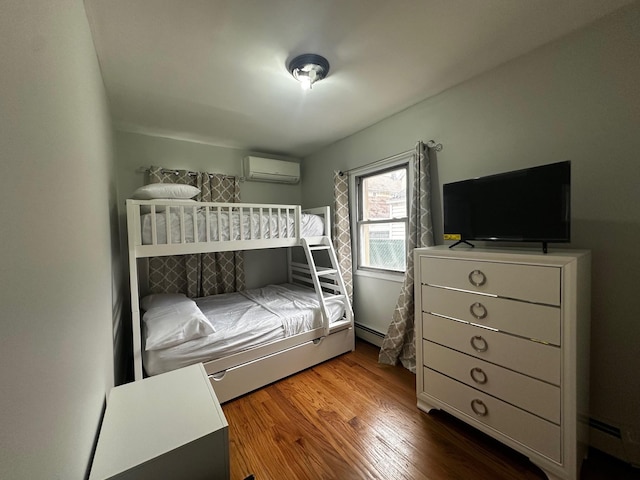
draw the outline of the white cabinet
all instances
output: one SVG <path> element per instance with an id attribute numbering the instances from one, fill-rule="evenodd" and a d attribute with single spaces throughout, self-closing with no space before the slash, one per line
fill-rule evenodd
<path id="1" fill-rule="evenodd" d="M 202 364 L 198 364 L 113 388 L 109 396 L 89 480 L 134 480 L 158 479 L 169 480 L 227 480 L 229 475 L 228 424 Z"/>
<path id="2" fill-rule="evenodd" d="M 444 410 L 499 440 L 525 455 L 551 478 L 577 479 L 588 445 L 589 341 L 590 321 L 590 252 L 559 250 L 545 254 L 533 251 L 466 248 L 449 249 L 445 246 L 415 249 L 415 270 L 417 382 L 418 407 L 427 412 L 434 408 Z"/>

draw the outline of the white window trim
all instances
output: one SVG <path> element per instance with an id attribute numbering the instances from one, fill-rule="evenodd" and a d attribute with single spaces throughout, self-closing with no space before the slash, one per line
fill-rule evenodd
<path id="1" fill-rule="evenodd" d="M 368 175 L 396 166 L 407 165 L 408 178 L 407 193 L 407 198 L 412 199 L 414 179 L 414 174 L 412 161 L 414 150 L 410 150 L 362 167 L 351 170 L 349 177 L 349 188 L 351 201 L 350 206 L 351 230 L 353 232 L 352 239 L 352 253 L 353 275 L 358 276 L 374 278 L 400 283 L 404 282 L 405 272 L 395 272 L 388 270 L 383 271 L 377 270 L 362 269 L 358 267 L 359 263 L 359 243 L 358 212 L 359 206 L 358 189 L 356 181 L 356 177 Z M 411 212 L 407 211 L 408 216 Z"/>

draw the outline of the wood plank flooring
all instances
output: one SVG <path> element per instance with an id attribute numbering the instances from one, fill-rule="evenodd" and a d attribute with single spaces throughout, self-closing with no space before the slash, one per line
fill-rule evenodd
<path id="1" fill-rule="evenodd" d="M 358 339 L 354 351 L 285 379 L 222 405 L 229 424 L 231 480 L 241 480 L 253 474 L 256 480 L 309 479 L 353 479 L 410 480 L 473 479 L 484 480 L 545 479 L 544 474 L 524 457 L 454 418 L 439 411 L 427 414 L 416 408 L 415 376 L 403 368 L 377 364 L 378 348 Z M 583 467 L 583 479 L 594 480 L 601 478 L 624 480 L 635 478 L 636 471 L 624 465 L 616 465 L 601 459 Z"/>

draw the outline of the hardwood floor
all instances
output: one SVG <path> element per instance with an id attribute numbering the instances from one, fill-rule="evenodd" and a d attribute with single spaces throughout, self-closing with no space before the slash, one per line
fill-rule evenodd
<path id="1" fill-rule="evenodd" d="M 341 356 L 223 405 L 223 409 L 229 424 L 231 479 L 241 480 L 253 474 L 256 480 L 311 479 L 379 479 L 383 480 L 418 479 L 473 479 L 484 480 L 545 479 L 544 474 L 523 456 L 443 412 L 423 413 L 416 408 L 415 376 L 403 368 L 383 366 L 377 363 L 378 348 L 363 341 L 357 341 L 355 351 Z M 623 480 L 640 478 L 636 470 L 601 454 L 584 463 L 582 479 L 594 480 L 601 478 Z"/>

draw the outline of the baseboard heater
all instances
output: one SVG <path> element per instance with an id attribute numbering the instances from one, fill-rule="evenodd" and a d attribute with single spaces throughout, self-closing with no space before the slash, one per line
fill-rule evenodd
<path id="1" fill-rule="evenodd" d="M 618 439 L 622 439 L 621 430 L 618 428 L 600 421 L 593 418 L 589 418 L 589 427 L 600 431 L 607 434 L 615 437 Z"/>
<path id="2" fill-rule="evenodd" d="M 630 464 L 636 468 L 640 468 L 640 432 L 636 430 L 631 426 L 621 425 L 621 428 L 609 424 L 597 419 L 589 418 L 590 438 L 590 445 L 595 448 Z"/>
<path id="3" fill-rule="evenodd" d="M 364 325 L 360 324 L 356 322 L 355 325 L 356 329 L 359 329 L 369 334 L 379 337 L 380 339 L 384 339 L 385 335 L 384 334 Z"/>
<path id="4" fill-rule="evenodd" d="M 361 339 L 378 347 L 382 347 L 385 336 L 384 334 L 371 328 L 361 324 L 355 323 L 355 333 L 357 337 Z"/>

